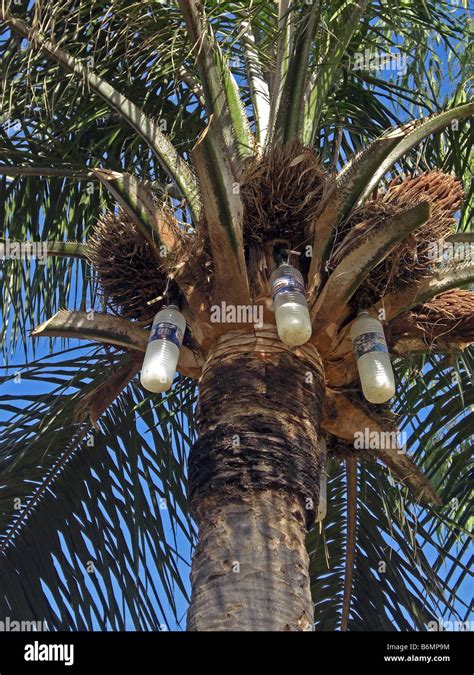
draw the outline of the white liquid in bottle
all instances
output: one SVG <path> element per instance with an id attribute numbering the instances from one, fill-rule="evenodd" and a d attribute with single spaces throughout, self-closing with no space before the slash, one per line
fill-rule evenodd
<path id="1" fill-rule="evenodd" d="M 312 330 L 309 312 L 306 298 L 303 278 L 300 272 L 290 265 L 283 263 L 272 275 L 270 280 L 272 289 L 272 296 L 278 335 L 283 342 L 291 347 L 299 346 L 307 342 L 311 336 Z"/>
<path id="2" fill-rule="evenodd" d="M 395 393 L 395 383 L 394 376 L 383 327 L 380 321 L 372 317 L 366 312 L 361 312 L 351 328 L 351 336 L 363 393 L 368 402 L 379 404 L 388 401 Z"/>
<path id="3" fill-rule="evenodd" d="M 180 349 L 186 328 L 186 321 L 176 306 L 171 305 L 157 313 L 154 319 L 140 377 L 142 386 L 149 391 L 155 393 L 167 391 L 171 386 L 175 375 Z"/>

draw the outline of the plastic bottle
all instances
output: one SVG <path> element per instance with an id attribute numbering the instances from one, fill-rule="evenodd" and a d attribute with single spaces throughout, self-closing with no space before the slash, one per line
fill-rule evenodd
<path id="1" fill-rule="evenodd" d="M 186 328 L 186 321 L 176 306 L 170 305 L 157 313 L 154 319 L 148 344 L 145 355 L 140 377 L 142 386 L 149 391 L 155 393 L 167 391 L 171 386 L 175 375 L 180 349 Z"/>
<path id="2" fill-rule="evenodd" d="M 361 384 L 363 393 L 368 402 L 379 404 L 388 401 L 395 393 L 395 380 L 382 324 L 378 319 L 370 316 L 367 311 L 362 311 L 354 323 L 351 330 L 351 336 Z"/>
<path id="3" fill-rule="evenodd" d="M 282 263 L 272 275 L 270 280 L 272 291 L 273 305 L 275 312 L 277 331 L 280 338 L 284 343 L 291 347 L 299 346 L 307 342 L 311 336 L 312 332 L 311 322 L 307 303 L 303 278 L 300 272 L 289 264 Z"/>

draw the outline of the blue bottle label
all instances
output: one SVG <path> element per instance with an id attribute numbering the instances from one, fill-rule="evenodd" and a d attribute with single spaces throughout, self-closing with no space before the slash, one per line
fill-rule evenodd
<path id="1" fill-rule="evenodd" d="M 305 289 L 304 285 L 301 280 L 289 275 L 285 275 L 278 278 L 273 282 L 272 287 L 272 297 L 274 302 L 278 294 L 289 292 L 300 292 L 305 298 Z"/>
<path id="2" fill-rule="evenodd" d="M 353 347 L 355 356 L 357 361 L 364 354 L 372 352 L 388 352 L 388 348 L 383 334 L 376 332 L 368 332 L 358 336 L 353 339 Z"/>
<path id="3" fill-rule="evenodd" d="M 172 342 L 180 349 L 183 339 L 183 333 L 177 325 L 167 322 L 162 322 L 153 325 L 149 341 L 150 342 L 157 340 L 164 340 Z"/>

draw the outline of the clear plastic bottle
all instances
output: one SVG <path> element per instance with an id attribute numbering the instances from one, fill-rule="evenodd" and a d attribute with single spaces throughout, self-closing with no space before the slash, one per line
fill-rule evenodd
<path id="1" fill-rule="evenodd" d="M 363 393 L 368 402 L 379 404 L 388 401 L 395 393 L 395 383 L 393 371 L 382 324 L 378 319 L 370 316 L 367 311 L 362 311 L 354 323 L 351 330 L 351 337 Z"/>
<path id="2" fill-rule="evenodd" d="M 155 393 L 167 391 L 171 386 L 175 375 L 180 349 L 186 328 L 186 321 L 176 306 L 170 305 L 157 313 L 154 319 L 148 344 L 145 355 L 140 377 L 142 386 L 149 391 Z"/>
<path id="3" fill-rule="evenodd" d="M 300 272 L 289 264 L 282 263 L 272 275 L 270 280 L 272 291 L 273 305 L 275 312 L 277 331 L 280 338 L 284 343 L 291 347 L 299 346 L 307 342 L 311 336 L 312 332 L 311 322 L 307 303 L 303 278 Z"/>

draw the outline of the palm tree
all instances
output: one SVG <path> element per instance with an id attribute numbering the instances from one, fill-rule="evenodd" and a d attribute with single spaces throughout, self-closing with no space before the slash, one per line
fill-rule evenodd
<path id="1" fill-rule="evenodd" d="M 26 363 L 7 361 L 2 383 L 20 380 L 23 387 L 2 396 L 0 527 L 1 616 L 43 619 L 57 628 L 158 629 L 168 624 L 169 607 L 179 621 L 186 547 L 194 546 L 188 630 L 426 629 L 431 621 L 466 618 L 462 591 L 469 534 L 469 438 L 472 434 L 474 320 L 473 267 L 469 261 L 433 261 L 432 244 L 467 238 L 469 219 L 469 123 L 474 107 L 466 98 L 466 16 L 459 4 L 351 1 L 203 2 L 192 0 L 153 2 L 52 0 L 24 5 L 2 2 L 2 127 L 1 168 L 3 241 L 45 241 L 48 265 L 13 259 L 4 261 L 2 291 L 4 355 L 23 343 Z M 391 405 L 370 405 L 362 397 L 349 333 L 362 307 L 383 321 L 397 377 L 397 395 Z M 153 315 L 169 301 L 179 305 L 188 325 L 174 386 L 167 395 L 148 395 L 137 381 Z M 302 347 L 289 348 L 278 339 L 270 299 L 269 278 L 283 256 L 300 269 L 306 283 L 313 337 Z M 399 426 L 409 432 L 410 454 L 379 443 L 355 446 L 357 433 L 393 434 Z M 396 81 L 370 69 L 369 56 L 391 52 L 407 60 Z M 264 320 L 212 321 L 214 307 L 259 309 Z M 328 512 L 325 521 L 314 523 L 324 476 L 328 477 Z M 30 358 L 38 338 L 50 338 L 51 354 Z"/>

